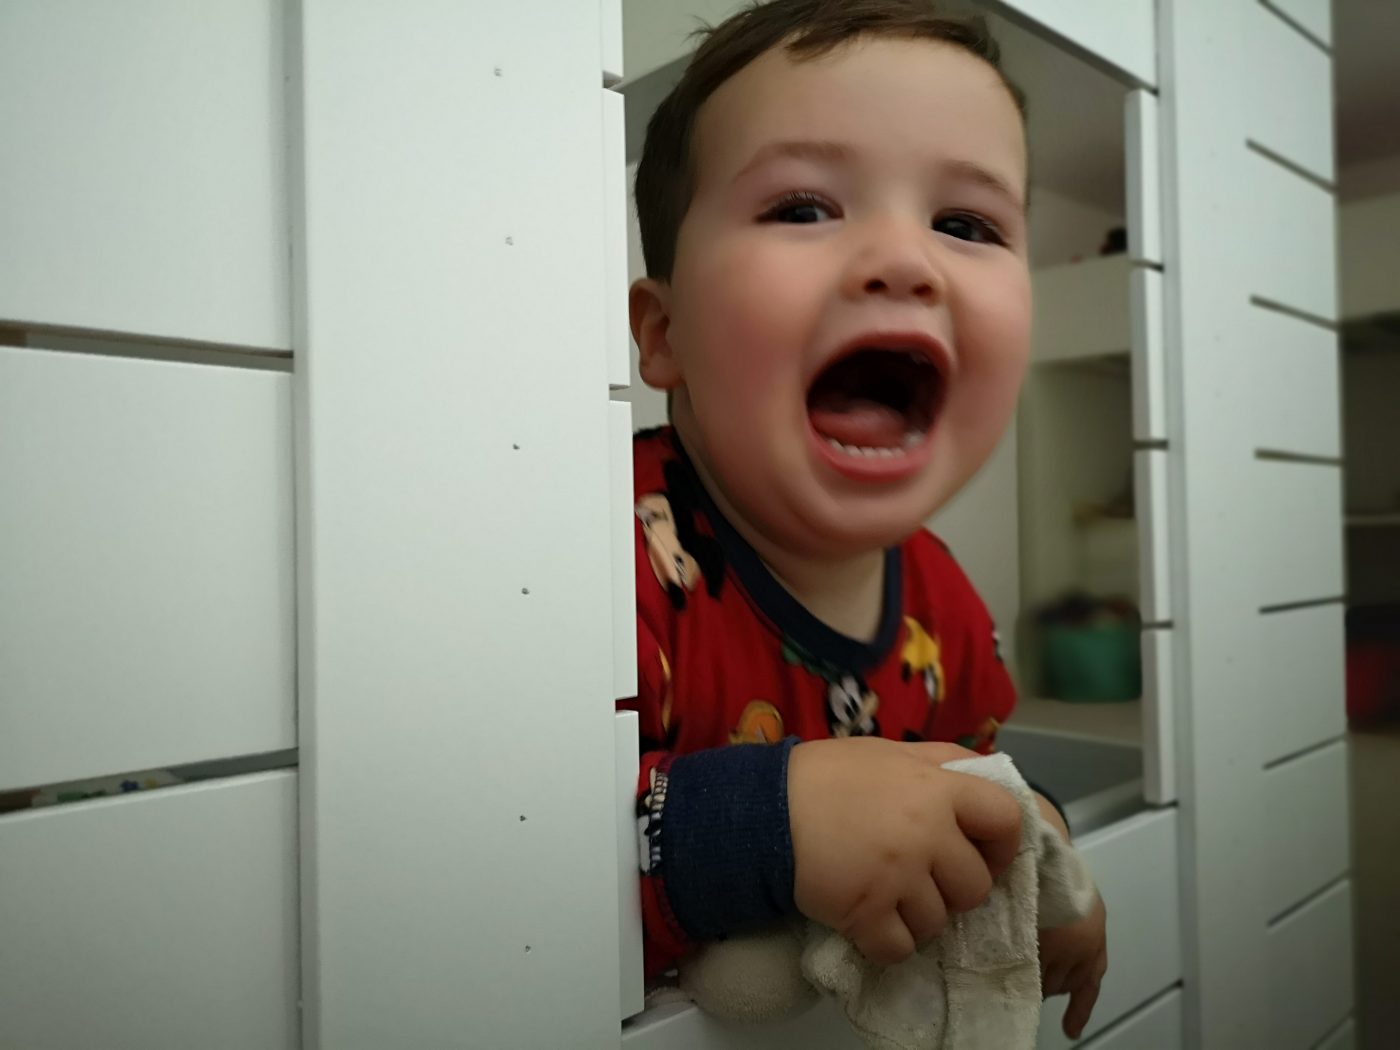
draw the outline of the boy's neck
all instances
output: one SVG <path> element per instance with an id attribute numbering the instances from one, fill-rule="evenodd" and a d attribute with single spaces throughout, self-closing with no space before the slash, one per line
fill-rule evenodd
<path id="1" fill-rule="evenodd" d="M 696 443 L 677 426 L 677 431 L 704 489 L 728 522 L 753 549 L 777 581 L 815 617 L 837 632 L 863 642 L 873 641 L 879 630 L 883 604 L 885 551 L 875 550 L 844 558 L 815 558 L 796 554 L 771 541 L 737 512 L 710 474 L 702 456 L 696 455 Z"/>

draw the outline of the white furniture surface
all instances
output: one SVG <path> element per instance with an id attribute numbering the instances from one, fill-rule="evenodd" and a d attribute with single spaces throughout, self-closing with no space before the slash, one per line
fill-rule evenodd
<path id="1" fill-rule="evenodd" d="M 196 6 L 173 0 L 135 0 L 117 5 L 83 0 L 14 0 L 0 9 L 0 142 L 5 143 L 5 186 L 0 202 L 0 319 L 277 350 L 291 347 L 283 0 L 204 0 Z"/>
<path id="2" fill-rule="evenodd" d="M 190 1050 L 294 1050 L 299 1047 L 296 774 L 282 771 L 0 816 L 0 1044 L 20 1050 Z"/>
<path id="3" fill-rule="evenodd" d="M 0 347 L 0 632 L 4 701 L 0 706 L 0 791 L 226 756 L 274 751 L 295 746 L 291 383 L 283 373 Z"/>
<path id="4" fill-rule="evenodd" d="M 1268 935 L 1269 957 L 1268 982 L 1272 1009 L 1268 1021 L 1268 1047 L 1280 1050 L 1303 1050 L 1314 1046 L 1347 1018 L 1354 1000 L 1354 980 L 1352 946 L 1351 882 L 1343 880 L 1270 927 Z"/>

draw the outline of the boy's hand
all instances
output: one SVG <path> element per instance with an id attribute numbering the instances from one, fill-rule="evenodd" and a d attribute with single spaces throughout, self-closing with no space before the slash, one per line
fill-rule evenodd
<path id="1" fill-rule="evenodd" d="M 980 778 L 939 768 L 943 763 L 976 755 L 951 744 L 897 742 L 873 737 L 803 742 L 792 750 L 789 768 L 789 813 L 795 861 L 795 902 L 803 914 L 840 932 L 874 963 L 888 966 L 909 957 L 916 947 L 943 932 L 949 913 L 969 911 L 986 899 L 994 879 L 1013 862 L 1020 841 L 1020 809 L 1014 797 L 1002 787 Z"/>
<path id="2" fill-rule="evenodd" d="M 1106 945 L 1106 911 L 1101 898 L 1096 895 L 1094 907 L 1087 917 L 1069 925 L 1040 931 L 1040 956 L 1043 979 L 1043 994 L 1045 998 L 1068 993 L 1070 1000 L 1062 1021 L 1063 1032 L 1071 1039 L 1078 1038 L 1089 1020 L 1100 991 L 1101 982 L 1107 968 Z"/>

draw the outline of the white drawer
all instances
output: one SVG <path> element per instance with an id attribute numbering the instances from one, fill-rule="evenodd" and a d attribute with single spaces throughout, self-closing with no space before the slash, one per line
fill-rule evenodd
<path id="1" fill-rule="evenodd" d="M 1247 228 L 1248 248 L 1245 254 L 1249 268 L 1245 283 L 1250 294 L 1327 321 L 1337 321 L 1337 269 L 1336 252 L 1299 250 L 1300 245 L 1330 246 L 1336 244 L 1336 208 L 1333 194 L 1269 158 L 1247 150 L 1245 168 L 1252 219 Z"/>
<path id="2" fill-rule="evenodd" d="M 1331 0 L 1270 0 L 1271 4 L 1309 34 L 1325 46 L 1330 46 L 1332 41 L 1331 26 Z"/>
<path id="3" fill-rule="evenodd" d="M 1140 640 L 1143 682 L 1141 741 L 1143 764 L 1143 791 L 1145 800 L 1152 805 L 1169 805 L 1177 800 L 1175 743 L 1176 737 L 1173 649 L 1175 633 L 1171 628 L 1143 630 Z"/>
<path id="4" fill-rule="evenodd" d="M 637 696 L 636 565 L 632 444 L 632 412 L 630 403 L 609 402 L 610 518 L 608 524 L 611 546 L 612 589 L 611 598 L 613 653 L 613 694 L 615 699 L 625 699 Z"/>
<path id="5" fill-rule="evenodd" d="M 1131 318 L 1131 353 L 1133 437 L 1141 441 L 1166 441 L 1170 433 L 1167 417 L 1164 282 L 1161 272 L 1148 268 L 1134 268 L 1130 274 Z"/>
<path id="6" fill-rule="evenodd" d="M 1240 56 L 1249 60 L 1251 97 L 1245 108 L 1248 138 L 1324 181 L 1331 181 L 1335 176 L 1332 100 L 1332 58 L 1262 3 L 1247 4 L 1250 40 Z"/>
<path id="7" fill-rule="evenodd" d="M 1144 622 L 1164 624 L 1172 619 L 1172 605 L 1170 597 L 1171 567 L 1169 536 L 1168 453 L 1163 450 L 1138 450 L 1133 453 L 1136 518 L 1138 525 L 1139 585 L 1139 604 Z"/>
<path id="8" fill-rule="evenodd" d="M 1342 498 L 1342 472 L 1339 466 L 1271 460 L 1256 461 L 1253 471 L 1255 539 L 1251 546 L 1256 569 L 1258 606 L 1266 607 L 1339 598 L 1344 592 Z"/>
<path id="9" fill-rule="evenodd" d="M 0 817 L 0 1026 L 0 1046 L 53 1050 L 99 1046 L 106 1050 L 290 1050 L 299 1046 L 296 774 L 287 770 Z"/>
<path id="10" fill-rule="evenodd" d="M 1160 264 L 1164 259 L 1160 183 L 1161 159 L 1159 133 L 1159 105 L 1156 93 L 1143 89 L 1136 89 L 1125 94 L 1126 191 L 1127 195 L 1128 250 L 1131 260 Z"/>
<path id="11" fill-rule="evenodd" d="M 619 913 L 620 1019 L 625 1020 L 644 1010 L 645 989 L 642 917 L 640 907 L 640 866 L 638 826 L 636 814 L 636 791 L 640 765 L 638 715 L 630 711 L 619 711 L 614 714 Z"/>
<path id="12" fill-rule="evenodd" d="M 737 1024 L 716 1020 L 688 1004 L 673 1004 L 652 1009 L 623 1028 L 622 1050 L 791 1050 L 865 1050 L 866 1045 L 854 1032 L 836 1005 L 824 999 L 801 1016 L 784 1022 L 762 1025 Z"/>
<path id="13" fill-rule="evenodd" d="M 88 328 L 262 348 L 290 348 L 290 266 L 284 83 L 283 5 L 281 0 L 131 0 L 116 5 L 92 0 L 47 0 L 5 5 L 0 41 L 0 141 L 7 144 L 0 220 L 0 318 L 27 323 Z"/>
<path id="14" fill-rule="evenodd" d="M 295 746 L 293 512 L 290 376 L 271 372 L 0 348 L 0 579 L 0 657 L 6 700 L 0 712 L 0 790 L 227 756 L 278 750 Z"/>
<path id="15" fill-rule="evenodd" d="M 626 157 L 624 97 L 612 90 L 602 90 L 602 124 L 604 216 L 602 275 L 605 317 L 606 363 L 609 386 L 614 390 L 627 388 L 631 382 L 631 345 L 628 306 L 629 278 L 628 240 L 629 204 Z"/>
<path id="16" fill-rule="evenodd" d="M 1310 1050 L 1352 1012 L 1354 1002 L 1351 885 L 1345 880 L 1270 928 L 1267 935 L 1269 1050 Z"/>
<path id="17" fill-rule="evenodd" d="M 1258 637 L 1260 648 L 1256 665 L 1261 685 L 1261 739 L 1262 761 L 1268 763 L 1342 735 L 1346 731 L 1344 649 L 1344 605 L 1337 603 L 1270 613 L 1260 616 Z"/>
<path id="18" fill-rule="evenodd" d="M 1085 836 L 1077 843 L 1104 897 L 1108 918 L 1109 969 L 1086 1036 L 1095 1035 L 1179 981 L 1183 971 L 1180 939 L 1177 846 L 1178 815 L 1174 808 L 1143 813 Z M 1037 1045 L 1040 1050 L 1055 1050 L 1073 1045 L 1062 1033 L 1061 1021 L 1069 999 L 1059 996 L 1044 1003 Z"/>
<path id="19" fill-rule="evenodd" d="M 624 77 L 624 47 L 623 4 L 622 0 L 599 0 L 601 68 L 604 85 L 614 85 Z"/>
<path id="20" fill-rule="evenodd" d="M 1266 886 L 1268 916 L 1277 916 L 1345 873 L 1350 863 L 1350 810 L 1348 804 L 1347 743 L 1343 740 L 1289 761 L 1266 772 L 1264 796 L 1274 817 L 1267 823 Z"/>
<path id="21" fill-rule="evenodd" d="M 1255 389 L 1250 398 L 1255 416 L 1252 443 L 1254 447 L 1271 451 L 1333 458 L 1341 456 L 1341 438 L 1338 340 L 1335 331 L 1273 310 L 1253 307 L 1248 314 L 1250 373 Z"/>
<path id="22" fill-rule="evenodd" d="M 1085 1050 L 1182 1050 L 1184 1043 L 1182 994 L 1179 990 L 1174 989 L 1086 1043 L 1078 1044 Z"/>

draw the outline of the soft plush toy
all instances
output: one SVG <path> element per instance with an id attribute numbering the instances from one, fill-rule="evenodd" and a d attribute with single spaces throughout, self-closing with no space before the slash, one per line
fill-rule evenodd
<path id="1" fill-rule="evenodd" d="M 1001 754 L 949 763 L 945 768 L 984 777 L 1010 789 L 1020 802 L 1023 816 L 1021 845 L 1015 861 L 997 880 L 988 899 L 977 909 L 953 917 L 944 933 L 897 966 L 877 967 L 865 960 L 852 945 L 829 928 L 802 920 L 759 934 L 732 938 L 703 947 L 680 963 L 680 990 L 705 1011 L 731 1020 L 758 1022 L 780 1019 L 798 1012 L 824 993 L 837 999 L 856 1031 L 877 1050 L 1033 1050 L 1041 1003 L 1038 928 L 1064 925 L 1088 915 L 1097 893 L 1080 857 L 1041 816 L 1032 793 L 1007 756 Z"/>

